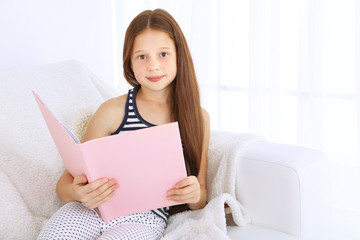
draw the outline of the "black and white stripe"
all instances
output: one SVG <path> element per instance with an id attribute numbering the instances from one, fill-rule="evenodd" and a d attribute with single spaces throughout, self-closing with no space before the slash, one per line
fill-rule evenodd
<path id="1" fill-rule="evenodd" d="M 138 111 L 136 103 L 136 95 L 139 88 L 140 87 L 136 87 L 134 88 L 129 90 L 126 103 L 124 119 L 119 127 L 113 134 L 117 134 L 129 131 L 137 130 L 149 127 L 155 126 L 155 125 L 148 122 L 142 118 Z M 151 210 L 152 212 L 162 218 L 166 223 L 168 216 L 168 212 L 170 208 L 168 207 L 164 207 L 166 208 L 162 208 Z"/>
<path id="2" fill-rule="evenodd" d="M 116 134 L 128 131 L 138 130 L 144 128 L 155 126 L 155 125 L 148 122 L 141 117 L 138 111 L 136 104 L 136 95 L 138 88 L 137 86 L 136 88 L 132 89 L 130 89 L 127 98 L 125 109 L 125 113 L 124 118 L 119 128 L 112 134 Z"/>

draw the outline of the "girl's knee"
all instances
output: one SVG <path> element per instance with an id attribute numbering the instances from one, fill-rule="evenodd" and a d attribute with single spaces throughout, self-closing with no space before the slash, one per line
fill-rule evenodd
<path id="1" fill-rule="evenodd" d="M 63 206 L 51 217 L 42 230 L 38 238 L 39 239 L 54 239 L 51 237 L 56 236 L 58 240 L 60 236 L 67 236 L 73 239 L 80 234 L 81 239 L 88 239 L 89 235 L 93 238 L 100 236 L 99 217 L 95 211 L 86 207 L 82 203 L 78 202 L 69 202 Z"/>

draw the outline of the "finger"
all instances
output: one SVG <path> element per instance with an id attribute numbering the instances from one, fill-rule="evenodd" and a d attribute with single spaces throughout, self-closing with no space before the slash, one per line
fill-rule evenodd
<path id="1" fill-rule="evenodd" d="M 112 185 L 114 186 L 112 186 L 108 188 L 104 191 L 100 193 L 101 192 L 96 192 L 100 194 L 98 194 L 92 199 L 91 204 L 89 202 L 89 206 L 90 204 L 92 209 L 93 208 L 97 207 L 106 201 L 115 194 L 115 191 L 117 187 L 117 186 Z"/>
<path id="2" fill-rule="evenodd" d="M 111 188 L 115 189 L 116 187 L 117 189 L 117 183 L 114 181 L 111 180 L 107 182 L 102 185 L 101 185 L 97 188 L 92 190 L 89 194 L 89 195 L 93 195 L 91 196 L 95 197 L 102 194 L 104 192 L 108 189 Z"/>
<path id="3" fill-rule="evenodd" d="M 178 195 L 172 196 L 168 199 L 170 200 L 177 201 L 175 202 L 182 203 L 194 203 L 198 202 L 197 198 L 198 199 L 195 195 L 190 194 L 188 195 Z"/>
<path id="4" fill-rule="evenodd" d="M 185 187 L 187 188 L 177 189 L 173 189 L 168 191 L 167 196 L 169 198 L 175 197 L 179 197 L 181 199 L 182 196 L 184 200 L 192 197 L 193 196 L 199 195 L 200 192 L 199 189 L 192 187 Z"/>
<path id="5" fill-rule="evenodd" d="M 113 196 L 114 196 L 115 192 L 116 191 L 112 191 L 110 194 L 106 195 L 107 196 L 103 198 L 96 202 L 92 208 L 92 209 L 97 207 L 99 206 L 108 200 Z"/>
<path id="6" fill-rule="evenodd" d="M 194 185 L 189 185 L 191 186 L 187 186 L 182 188 L 176 188 L 169 190 L 167 194 L 168 196 L 177 195 L 186 195 L 196 191 L 196 189 Z"/>
<path id="7" fill-rule="evenodd" d="M 98 204 L 99 206 L 98 202 L 102 201 L 102 199 L 106 198 L 106 196 L 115 190 L 118 186 L 115 182 L 115 184 L 111 184 L 110 182 L 104 184 L 98 188 L 88 193 L 83 194 L 81 199 L 79 200 L 83 203 L 88 207 L 91 208 L 95 208 Z"/>
<path id="8" fill-rule="evenodd" d="M 179 182 L 175 185 L 175 188 L 182 188 L 192 184 L 197 181 L 197 178 L 194 176 L 190 176 L 186 178 Z"/>
<path id="9" fill-rule="evenodd" d="M 100 178 L 102 179 L 99 179 L 86 185 L 86 192 L 89 193 L 90 193 L 96 190 L 100 187 L 107 184 L 108 185 L 110 186 L 113 185 L 113 182 L 110 182 L 109 179 L 105 178 Z"/>
<path id="10" fill-rule="evenodd" d="M 83 185 L 87 183 L 88 181 L 85 175 L 79 175 L 75 177 L 73 181 L 74 184 L 77 185 Z"/>

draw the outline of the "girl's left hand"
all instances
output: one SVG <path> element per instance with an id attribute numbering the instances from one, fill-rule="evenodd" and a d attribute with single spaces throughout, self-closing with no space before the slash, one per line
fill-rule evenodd
<path id="1" fill-rule="evenodd" d="M 185 204 L 186 203 L 195 203 L 199 202 L 201 194 L 201 190 L 199 181 L 198 181 L 197 177 L 193 176 L 188 176 L 188 177 L 181 181 L 176 184 L 174 188 L 168 191 L 167 195 L 167 199 L 170 200 Z"/>

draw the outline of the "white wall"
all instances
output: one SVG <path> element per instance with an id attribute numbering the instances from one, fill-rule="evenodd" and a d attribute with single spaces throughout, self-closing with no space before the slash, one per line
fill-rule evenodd
<path id="1" fill-rule="evenodd" d="M 105 82 L 111 85 L 113 84 L 112 27 L 112 20 L 110 0 L 106 1 L 102 0 L 12 0 L 0 0 L 0 65 L 35 64 L 43 64 L 70 59 L 75 59 L 80 61 L 90 68 L 93 72 Z"/>

